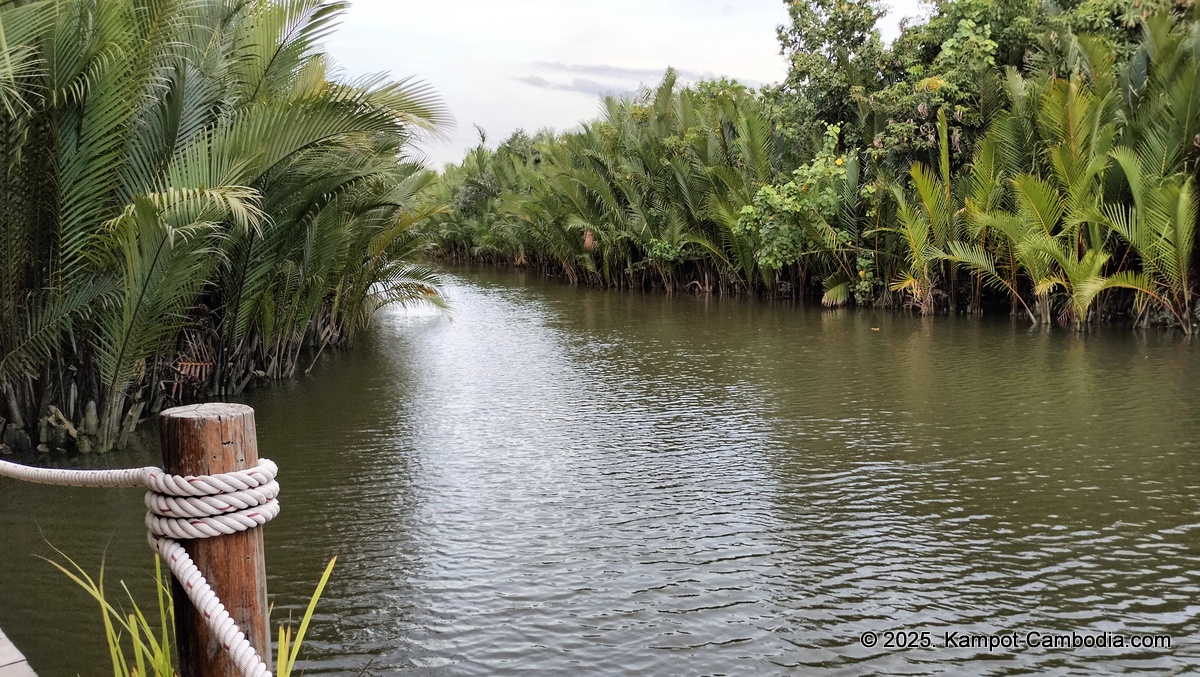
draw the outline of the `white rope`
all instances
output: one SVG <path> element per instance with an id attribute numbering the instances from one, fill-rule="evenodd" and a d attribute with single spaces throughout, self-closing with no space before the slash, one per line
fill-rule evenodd
<path id="1" fill-rule="evenodd" d="M 147 509 L 146 522 L 150 546 L 164 559 L 194 605 L 199 610 L 243 677 L 271 677 L 269 669 L 223 605 L 217 595 L 178 540 L 206 538 L 236 533 L 263 525 L 279 514 L 277 468 L 274 462 L 263 458 L 255 468 L 216 475 L 198 476 L 171 475 L 156 467 L 109 470 L 79 470 L 36 468 L 0 460 L 0 475 L 33 483 L 83 487 L 150 487 L 144 499 Z"/>

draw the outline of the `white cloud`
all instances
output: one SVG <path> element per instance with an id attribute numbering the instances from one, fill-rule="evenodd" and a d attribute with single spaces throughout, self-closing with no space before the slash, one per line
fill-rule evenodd
<path id="1" fill-rule="evenodd" d="M 542 89 L 564 91 L 574 91 L 596 97 L 600 97 L 609 95 L 620 96 L 637 90 L 615 84 L 608 84 L 585 78 L 574 78 L 569 82 L 552 81 L 539 76 L 533 75 L 529 76 L 513 76 L 514 80 Z"/>

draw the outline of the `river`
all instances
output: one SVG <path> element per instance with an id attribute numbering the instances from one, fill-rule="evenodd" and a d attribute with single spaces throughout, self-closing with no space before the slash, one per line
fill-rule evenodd
<path id="1" fill-rule="evenodd" d="M 306 647 L 305 674 L 451 675 L 605 675 L 966 674 L 1193 673 L 1200 669 L 1200 348 L 1174 333 L 1103 328 L 1087 333 L 1037 329 L 1005 318 L 922 318 L 902 313 L 824 310 L 781 302 L 578 289 L 514 272 L 458 271 L 447 278 L 453 313 L 383 311 L 353 351 L 321 357 L 310 375 L 247 397 L 257 413 L 260 451 L 280 464 L 283 513 L 264 530 L 275 618 L 299 615 L 328 558 L 339 558 Z M 40 558 L 56 546 L 95 574 L 104 556 L 112 594 L 124 579 L 147 605 L 153 561 L 144 539 L 140 492 L 26 486 L 0 479 L 0 625 L 43 677 L 111 674 L 94 603 Z M 944 635 L 1170 634 L 1171 649 L 1020 647 L 994 650 L 946 647 Z M 71 460 L 74 465 L 152 464 L 153 444 L 145 450 Z M 888 649 L 885 632 L 930 632 L 930 648 Z M 879 633 L 874 648 L 860 641 L 865 632 Z"/>

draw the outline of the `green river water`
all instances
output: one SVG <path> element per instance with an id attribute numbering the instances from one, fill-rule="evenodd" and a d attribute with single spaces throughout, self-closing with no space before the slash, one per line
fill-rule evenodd
<path id="1" fill-rule="evenodd" d="M 518 273 L 459 270 L 447 278 L 454 313 L 384 311 L 353 351 L 322 357 L 309 376 L 246 397 L 257 413 L 260 452 L 280 464 L 283 513 L 265 529 L 269 586 L 277 618 L 298 615 L 329 557 L 340 557 L 307 646 L 306 675 L 760 675 L 1196 673 L 1200 661 L 1200 346 L 1174 333 L 1103 328 L 1089 333 L 1039 330 L 1005 318 L 931 318 L 871 311 L 827 311 L 779 302 L 577 289 Z M 45 488 L 0 480 L 0 625 L 43 677 L 110 674 L 95 604 L 36 554 L 53 556 L 52 544 L 96 573 L 103 556 L 112 593 L 123 579 L 148 604 L 153 561 L 145 542 L 140 491 Z M 1027 645 L 1030 632 L 1087 636 L 1170 635 L 1171 648 L 1050 648 Z M 31 459 L 83 467 L 155 464 L 153 439 L 140 450 L 99 457 Z M 1015 636 L 1021 645 L 999 649 L 947 647 L 945 634 Z M 887 648 L 887 632 L 928 632 L 932 647 Z"/>

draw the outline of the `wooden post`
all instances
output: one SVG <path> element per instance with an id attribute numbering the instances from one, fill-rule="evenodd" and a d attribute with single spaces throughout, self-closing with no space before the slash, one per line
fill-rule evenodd
<path id="1" fill-rule="evenodd" d="M 179 475 L 207 475 L 247 469 L 258 464 L 257 442 L 253 408 L 244 405 L 213 403 L 172 408 L 162 412 L 160 422 L 164 471 Z M 270 666 L 270 652 L 263 538 L 259 528 L 231 535 L 181 542 L 252 645 Z M 181 677 L 239 677 L 235 665 L 176 580 L 172 579 Z"/>

